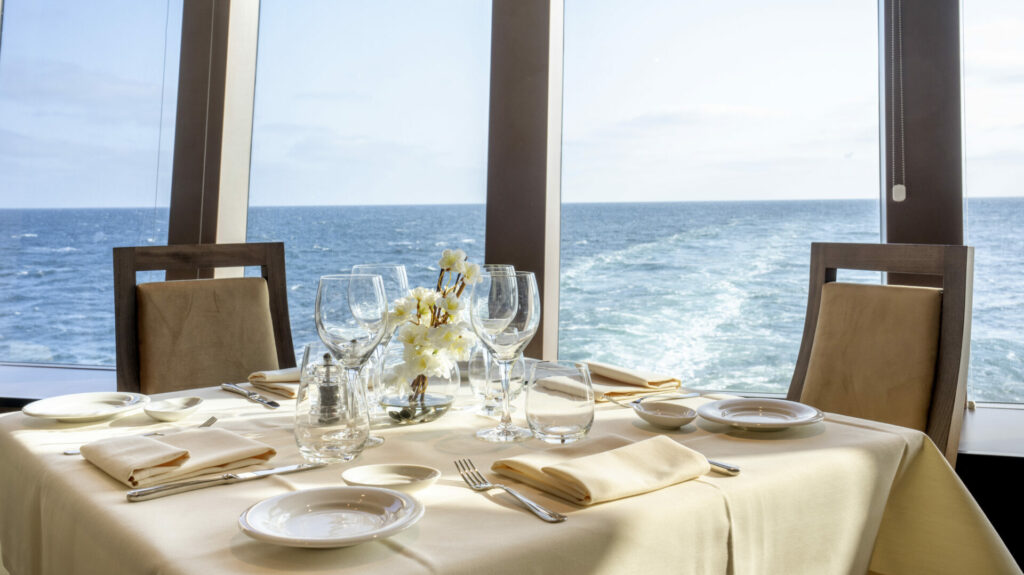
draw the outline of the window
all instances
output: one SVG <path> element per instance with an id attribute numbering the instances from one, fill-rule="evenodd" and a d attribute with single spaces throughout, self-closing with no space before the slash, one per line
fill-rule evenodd
<path id="1" fill-rule="evenodd" d="M 356 263 L 405 263 L 412 286 L 436 283 L 437 262 L 444 247 L 465 249 L 473 261 L 483 261 L 490 47 L 490 3 L 471 0 L 440 3 L 405 1 L 362 3 L 307 2 L 295 3 L 264 1 L 261 6 L 247 241 L 285 241 L 293 337 L 297 346 L 316 339 L 312 315 L 318 276 L 347 271 Z"/>
<path id="2" fill-rule="evenodd" d="M 975 270 L 969 388 L 970 398 L 980 401 L 1024 403 L 1024 341 L 1020 331 L 1024 321 L 1024 287 L 1018 277 L 1024 267 L 1024 182 L 1024 82 L 1024 4 L 1011 0 L 973 0 L 963 4 L 963 40 L 966 213 L 965 235 L 967 244 L 975 246 Z"/>
<path id="3" fill-rule="evenodd" d="M 811 241 L 879 242 L 879 139 L 877 6 L 852 0 L 827 3 L 743 1 L 739 3 L 586 1 L 569 0 L 565 7 L 560 357 L 598 360 L 677 375 L 690 386 L 779 393 L 788 389 L 803 329 Z"/>
<path id="4" fill-rule="evenodd" d="M 180 31 L 181 0 L 158 3 L 107 0 L 87 3 L 54 3 L 5 0 L 0 55 L 0 308 L 0 361 L 114 365 L 115 361 L 111 247 L 126 245 L 150 245 L 166 243 Z"/>

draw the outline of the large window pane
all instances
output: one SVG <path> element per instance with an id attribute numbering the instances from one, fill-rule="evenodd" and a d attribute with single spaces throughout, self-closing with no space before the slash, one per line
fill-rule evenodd
<path id="1" fill-rule="evenodd" d="M 297 346 L 316 339 L 312 313 L 318 276 L 348 270 L 356 263 L 403 263 L 407 268 L 411 285 L 429 286 L 436 282 L 437 262 L 444 247 L 461 248 L 477 263 L 483 260 L 490 38 L 490 3 L 471 0 L 428 4 L 411 0 L 361 3 L 263 1 L 261 8 L 248 230 L 248 241 L 285 241 L 293 337 Z"/>
<path id="2" fill-rule="evenodd" d="M 591 358 L 678 375 L 690 386 L 771 392 L 785 392 L 792 375 L 804 322 L 811 241 L 879 242 L 879 138 L 877 5 L 854 0 L 827 3 L 746 1 L 727 3 L 661 1 L 637 3 L 617 0 L 567 0 L 565 26 L 562 263 L 559 353 L 564 358 Z"/>
<path id="3" fill-rule="evenodd" d="M 0 60 L 0 309 L 0 361 L 97 364 L 115 364 L 111 247 L 125 245 L 165 244 L 181 22 L 181 0 L 146 2 L 107 0 L 83 3 L 4 0 Z"/>
<path id="4" fill-rule="evenodd" d="M 1024 286 L 1018 277 L 1024 267 L 1024 109 L 1021 105 L 1024 100 L 1024 4 L 1016 0 L 973 0 L 964 3 L 963 31 L 967 209 L 966 222 L 966 241 L 975 247 L 974 303 L 969 384 L 969 395 L 978 401 L 1024 402 L 1024 337 L 1020 334 L 1024 320 Z"/>

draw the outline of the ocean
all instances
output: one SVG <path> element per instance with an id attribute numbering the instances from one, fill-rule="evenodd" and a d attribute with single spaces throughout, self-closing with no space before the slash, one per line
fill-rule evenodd
<path id="1" fill-rule="evenodd" d="M 878 242 L 879 210 L 875 200 L 845 201 L 700 202 L 615 204 L 567 204 L 563 205 L 559 353 L 562 359 L 591 359 L 674 374 L 692 387 L 784 393 L 792 375 L 805 315 L 809 246 L 812 241 Z M 156 245 L 166 242 L 167 208 L 0 210 L 0 361 L 109 365 L 115 364 L 111 246 Z M 318 276 L 348 270 L 355 263 L 390 262 L 406 264 L 411 284 L 428 286 L 436 281 L 436 262 L 444 248 L 463 248 L 476 263 L 484 256 L 484 207 L 480 205 L 415 206 L 250 207 L 248 241 L 285 241 L 290 314 L 296 347 L 316 338 L 312 312 Z M 972 199 L 968 203 L 968 243 L 976 247 L 976 263 L 969 396 L 977 401 L 1024 402 L 1024 376 L 1019 355 L 1024 354 L 1024 232 L 1018 224 L 1024 217 L 1024 198 Z M 840 274 L 841 281 L 878 281 L 878 274 Z M 141 281 L 161 279 L 158 274 L 141 274 Z"/>

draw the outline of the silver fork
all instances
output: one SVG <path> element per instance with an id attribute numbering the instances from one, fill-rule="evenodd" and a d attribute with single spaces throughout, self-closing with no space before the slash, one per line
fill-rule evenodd
<path id="1" fill-rule="evenodd" d="M 496 488 L 502 489 L 514 497 L 542 520 L 553 523 L 565 521 L 567 517 L 559 513 L 551 511 L 530 500 L 518 492 L 504 485 L 492 483 L 486 480 L 469 458 L 454 461 L 456 466 L 462 478 L 472 490 L 484 492 Z"/>
<path id="2" fill-rule="evenodd" d="M 197 427 L 199 428 L 210 427 L 217 421 L 217 417 L 212 416 Z M 68 449 L 63 452 L 64 455 L 80 455 L 80 449 Z M 141 435 L 144 437 L 162 436 L 165 434 L 161 432 L 151 432 Z"/>

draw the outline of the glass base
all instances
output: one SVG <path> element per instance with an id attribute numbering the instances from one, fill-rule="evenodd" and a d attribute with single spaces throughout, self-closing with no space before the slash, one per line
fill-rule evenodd
<path id="1" fill-rule="evenodd" d="M 385 439 L 379 436 L 372 436 L 372 435 L 367 438 L 364 448 L 372 448 L 380 446 L 384 444 Z"/>
<path id="2" fill-rule="evenodd" d="M 485 441 L 497 443 L 507 443 L 524 441 L 532 436 L 531 430 L 524 428 L 515 426 L 503 427 L 499 426 L 494 428 L 485 429 L 481 430 L 476 433 L 477 438 Z"/>

